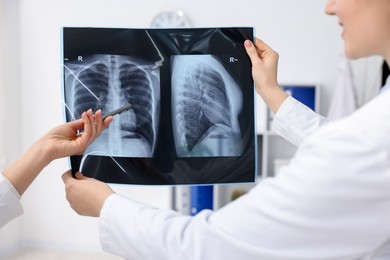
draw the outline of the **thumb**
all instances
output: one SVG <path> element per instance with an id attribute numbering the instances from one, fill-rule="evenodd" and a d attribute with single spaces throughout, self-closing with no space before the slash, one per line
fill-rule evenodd
<path id="1" fill-rule="evenodd" d="M 75 178 L 79 180 L 86 179 L 88 178 L 86 177 L 80 172 L 76 172 L 75 174 Z"/>
<path id="2" fill-rule="evenodd" d="M 75 174 L 75 178 L 78 180 L 83 180 L 92 179 L 92 178 L 85 176 L 80 172 L 76 172 Z"/>
<path id="3" fill-rule="evenodd" d="M 258 54 L 257 50 L 252 41 L 248 39 L 249 40 L 245 40 L 244 45 L 247 53 L 251 61 L 252 65 L 256 63 L 259 63 L 261 60 Z"/>

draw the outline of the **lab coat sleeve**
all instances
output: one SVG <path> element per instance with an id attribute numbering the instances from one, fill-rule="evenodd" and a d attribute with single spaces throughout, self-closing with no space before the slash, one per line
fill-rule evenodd
<path id="1" fill-rule="evenodd" d="M 324 125 L 330 121 L 328 119 L 316 113 L 312 110 L 297 100 L 290 96 L 283 103 L 278 110 L 274 117 L 272 124 L 272 130 L 279 135 L 291 143 L 297 146 L 304 140 L 304 138 L 316 131 L 319 127 Z"/>
<path id="2" fill-rule="evenodd" d="M 109 197 L 106 201 L 101 212 L 99 224 L 100 226 L 100 239 L 103 249 L 108 252 L 114 254 L 119 255 L 127 259 L 187 259 L 182 254 L 197 254 L 196 249 L 193 247 L 197 241 L 196 237 L 202 234 L 202 230 L 197 234 L 196 227 L 207 218 L 211 211 L 204 211 L 197 217 L 184 216 L 172 210 L 161 210 L 157 208 L 131 200 L 120 195 L 114 194 Z"/>
<path id="3" fill-rule="evenodd" d="M 136 202 L 118 195 L 111 195 L 104 204 L 100 219 L 100 233 L 102 246 L 108 252 L 120 255 L 128 259 L 226 259 L 303 260 L 338 260 L 369 259 L 389 241 L 390 229 L 389 221 L 390 217 L 390 140 L 388 136 L 390 129 L 390 121 L 381 119 L 390 117 L 390 105 L 387 100 L 380 106 L 375 106 L 369 111 L 362 109 L 360 113 L 337 122 L 328 124 L 305 139 L 289 165 L 283 168 L 277 177 L 264 180 L 248 193 L 219 210 L 214 212 L 206 210 L 193 217 L 183 216 L 171 210 L 162 210 Z"/>
<path id="4" fill-rule="evenodd" d="M 7 224 L 11 220 L 21 215 L 23 211 L 20 201 L 20 196 L 10 182 L 0 173 L 0 228 Z"/>

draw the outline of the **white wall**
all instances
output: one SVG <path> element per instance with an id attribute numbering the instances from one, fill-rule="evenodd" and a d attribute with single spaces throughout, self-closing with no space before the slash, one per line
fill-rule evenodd
<path id="1" fill-rule="evenodd" d="M 21 143 L 19 138 L 21 133 L 20 128 L 21 121 L 19 117 L 20 113 L 20 95 L 19 72 L 18 68 L 19 60 L 19 54 L 18 23 L 19 21 L 18 12 L 19 1 L 7 0 L 0 0 L 0 123 L 0 169 L 13 160 L 15 160 L 20 153 L 20 147 Z M 1 230 L 0 237 L 0 249 L 5 248 L 10 251 L 18 247 L 20 242 L 21 228 L 21 219 L 16 219 Z"/>
<path id="2" fill-rule="evenodd" d="M 18 97 L 11 93 L 12 100 L 20 100 L 20 113 L 16 110 L 12 112 L 15 117 L 21 116 L 21 133 L 18 132 L 18 122 L 15 122 L 15 130 L 12 140 L 21 140 L 23 150 L 50 128 L 63 122 L 61 103 L 60 46 L 60 27 L 65 26 L 127 27 L 140 28 L 147 27 L 155 14 L 163 10 L 172 9 L 182 9 L 190 18 L 194 25 L 199 27 L 222 26 L 256 26 L 256 35 L 270 44 L 280 55 L 279 78 L 281 83 L 297 83 L 320 84 L 322 88 L 321 113 L 326 114 L 338 63 L 342 49 L 342 43 L 336 17 L 330 18 L 323 14 L 325 0 L 316 1 L 310 0 L 247 0 L 239 8 L 238 1 L 229 0 L 206 0 L 190 1 L 168 0 L 131 1 L 127 0 L 69 0 L 65 1 L 55 0 L 1 0 L 5 2 L 19 2 L 19 10 L 6 6 L 10 10 L 2 10 L 19 16 L 20 32 L 20 67 L 17 71 L 11 71 L 13 76 L 20 79 L 20 92 Z M 28 246 L 90 250 L 99 250 L 97 220 L 78 216 L 70 209 L 66 201 L 61 175 L 68 167 L 67 161 L 63 159 L 53 163 L 41 174 L 22 199 L 25 211 L 22 221 L 22 230 L 21 241 Z M 169 189 L 165 187 L 135 187 L 118 185 L 113 188 L 119 192 L 161 207 L 170 207 Z M 2 230 L 0 234 L 0 241 L 8 235 Z M 9 17 L 9 21 L 15 20 Z"/>

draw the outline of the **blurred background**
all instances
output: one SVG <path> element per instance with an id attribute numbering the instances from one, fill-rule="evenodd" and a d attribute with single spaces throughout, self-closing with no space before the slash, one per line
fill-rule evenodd
<path id="1" fill-rule="evenodd" d="M 317 112 L 326 116 L 333 96 L 336 90 L 335 85 L 338 75 L 338 66 L 343 57 L 343 45 L 340 28 L 336 17 L 329 17 L 324 14 L 325 0 L 249 0 L 241 2 L 230 0 L 206 0 L 190 1 L 168 0 L 163 1 L 155 0 L 136 1 L 124 0 L 0 0 L 0 162 L 1 168 L 13 161 L 38 138 L 51 128 L 64 122 L 61 91 L 61 40 L 60 29 L 65 26 L 94 27 L 147 28 L 158 13 L 181 9 L 194 27 L 254 26 L 257 37 L 261 38 L 280 54 L 279 67 L 279 83 L 289 85 L 316 85 L 320 92 Z M 22 198 L 24 215 L 14 220 L 0 230 L 0 260 L 19 251 L 31 248 L 36 249 L 63 250 L 75 252 L 101 252 L 98 233 L 98 219 L 78 216 L 69 206 L 65 198 L 64 186 L 60 175 L 70 167 L 66 158 L 54 162 L 43 171 Z M 357 105 L 360 106 L 369 100 L 378 92 L 382 61 L 376 57 L 352 62 L 353 75 L 357 83 Z M 163 208 L 171 208 L 173 195 L 172 187 L 142 187 L 126 185 L 111 185 L 115 191 L 138 200 Z M 258 134 L 263 135 L 267 130 L 263 120 L 267 113 L 262 102 L 258 98 L 257 102 Z M 266 149 L 259 148 L 259 153 L 267 153 Z"/>

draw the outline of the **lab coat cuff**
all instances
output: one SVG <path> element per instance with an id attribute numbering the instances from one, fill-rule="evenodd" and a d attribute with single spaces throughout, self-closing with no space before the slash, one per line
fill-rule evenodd
<path id="1" fill-rule="evenodd" d="M 272 130 L 277 133 L 284 132 L 283 130 L 286 126 L 286 121 L 288 121 L 290 116 L 291 116 L 291 112 L 295 107 L 298 103 L 298 101 L 294 98 L 290 96 L 282 103 L 282 104 L 274 116 L 274 118 L 272 122 Z"/>
<path id="2" fill-rule="evenodd" d="M 2 210 L 2 214 L 0 223 L 0 227 L 8 222 L 13 219 L 23 214 L 23 210 L 22 206 L 20 202 L 21 197 L 14 187 L 6 177 L 1 173 L 0 176 L 0 207 Z"/>
<path id="3" fill-rule="evenodd" d="M 281 105 L 276 113 L 274 117 L 274 122 L 278 120 L 282 120 L 287 116 L 288 116 L 290 112 L 298 102 L 296 99 L 290 96 L 288 96 L 284 102 Z"/>
<path id="4" fill-rule="evenodd" d="M 4 173 L 1 173 L 0 176 L 0 182 L 4 180 L 6 184 L 9 187 L 7 187 L 10 191 L 13 197 L 14 197 L 19 201 L 21 198 L 20 194 L 17 191 L 10 181 L 2 174 Z"/>

